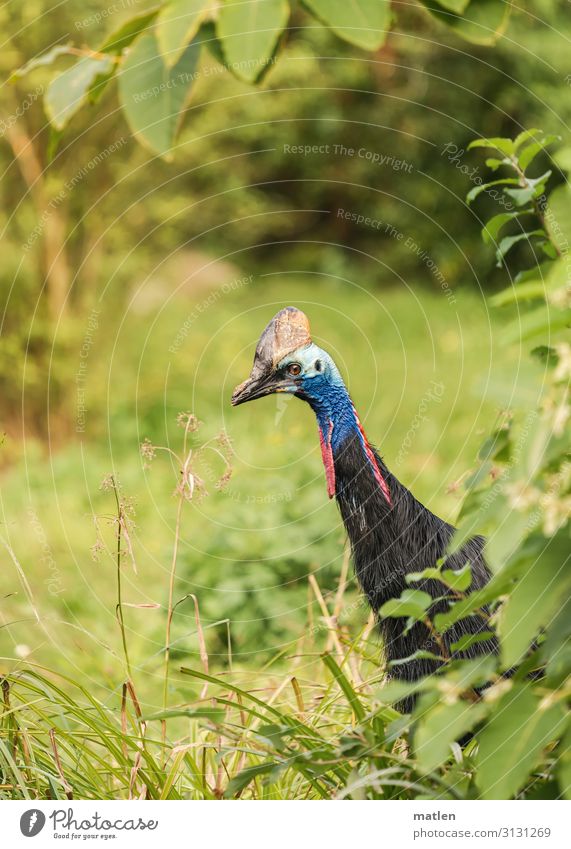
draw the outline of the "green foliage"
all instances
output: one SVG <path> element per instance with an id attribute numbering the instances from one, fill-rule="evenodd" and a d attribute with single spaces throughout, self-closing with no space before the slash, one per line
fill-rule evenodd
<path id="1" fill-rule="evenodd" d="M 172 147 L 192 82 L 198 59 L 199 47 L 194 41 L 189 44 L 174 65 L 166 67 L 160 54 L 156 38 L 153 34 L 145 34 L 135 42 L 122 67 L 119 78 L 119 98 L 132 131 L 152 150 L 168 158 Z"/>
<path id="2" fill-rule="evenodd" d="M 98 58 L 85 57 L 59 75 L 50 83 L 44 100 L 46 112 L 53 127 L 57 130 L 63 130 L 71 118 L 87 103 L 90 92 L 95 89 L 99 81 L 107 76 L 113 67 L 113 61 L 111 57 L 105 55 Z"/>
<path id="3" fill-rule="evenodd" d="M 568 718 L 565 713 L 564 704 L 555 693 L 555 699 L 534 691 L 530 684 L 515 684 L 495 703 L 489 719 L 478 739 L 479 745 L 476 761 L 477 784 L 483 799 L 513 798 L 526 782 L 533 768 L 537 766 L 546 747 L 563 734 Z M 566 791 L 563 785 L 561 791 Z"/>
<path id="4" fill-rule="evenodd" d="M 391 20 L 390 0 L 357 0 L 349 5 L 343 0 L 304 0 L 304 4 L 317 18 L 330 27 L 333 32 L 341 38 L 353 44 L 366 50 L 378 50 L 386 40 Z"/>
<path id="5" fill-rule="evenodd" d="M 452 29 L 454 33 L 472 43 L 489 46 L 493 44 L 506 28 L 511 8 L 511 0 L 470 0 L 466 2 L 462 0 L 421 0 L 426 9 L 438 20 Z"/>
<path id="6" fill-rule="evenodd" d="M 532 129 L 512 139 L 499 136 L 553 102 L 554 81 L 513 46 L 519 39 L 557 64 L 558 44 L 514 21 L 513 42 L 497 50 L 497 69 L 489 69 L 489 54 L 435 45 L 431 19 L 484 44 L 503 29 L 509 3 L 452 0 L 428 4 L 430 17 L 397 10 L 402 28 L 429 35 L 430 47 L 393 34 L 394 62 L 325 62 L 328 29 L 290 32 L 281 58 L 274 62 L 285 39 L 276 30 L 260 52 L 257 37 L 245 48 L 203 16 L 201 4 L 175 1 L 128 19 L 92 51 L 63 44 L 43 53 L 63 32 L 47 14 L 40 38 L 25 16 L 37 14 L 36 3 L 0 13 L 19 33 L 4 59 L 6 76 L 19 63 L 13 89 L 3 90 L 5 116 L 14 115 L 27 73 L 44 83 L 54 129 L 69 124 L 78 134 L 47 166 L 42 117 L 31 108 L 21 125 L 36 145 L 44 197 L 26 193 L 8 143 L 3 146 L 6 197 L 22 199 L 4 218 L 9 241 L 1 276 L 6 308 L 1 356 L 4 419 L 25 406 L 27 426 L 67 434 L 77 359 L 85 334 L 84 312 L 110 287 L 90 368 L 88 440 L 72 442 L 46 460 L 43 446 L 28 435 L 23 463 L 11 438 L 1 448 L 15 466 L 3 479 L 3 506 L 34 590 L 41 594 L 45 632 L 33 642 L 29 602 L 18 590 L 11 568 L 3 575 L 4 655 L 17 645 L 50 662 L 52 671 L 39 673 L 21 659 L 3 680 L 0 726 L 0 793 L 6 798 L 223 798 L 490 798 L 570 795 L 571 729 L 566 713 L 571 663 L 569 596 L 569 323 L 569 148 L 548 156 L 554 137 Z M 166 605 L 161 571 L 168 566 L 172 512 L 170 473 L 144 471 L 136 458 L 133 397 L 142 434 L 171 443 L 165 414 L 184 406 L 201 356 L 208 376 L 227 373 L 227 356 L 245 343 L 229 322 L 240 313 L 246 339 L 258 335 L 260 296 L 278 303 L 307 297 L 336 305 L 322 314 L 337 348 L 347 350 L 341 315 L 357 315 L 365 334 L 379 333 L 369 303 L 380 281 L 384 308 L 399 319 L 398 333 L 385 326 L 382 351 L 369 370 L 357 341 L 346 354 L 355 398 L 366 403 L 377 368 L 385 377 L 382 402 L 371 413 L 370 434 L 383 432 L 386 457 L 397 456 L 402 436 L 388 412 L 399 407 L 399 424 L 414 419 L 417 399 L 401 400 L 400 345 L 417 365 L 417 380 L 460 374 L 466 398 L 437 408 L 399 472 L 434 509 L 451 514 L 456 496 L 443 494 L 444 482 L 462 477 L 465 491 L 458 540 L 484 532 L 493 578 L 483 592 L 469 594 L 469 567 L 453 574 L 437 563 L 409 579 L 436 578 L 455 592 L 453 603 L 431 623 L 436 635 L 464 616 L 479 612 L 500 637 L 500 657 L 446 663 L 439 673 L 411 685 L 380 681 L 377 638 L 363 636 L 364 610 L 353 587 L 346 589 L 339 624 L 307 601 L 307 573 L 317 576 L 332 609 L 341 585 L 341 539 L 317 482 L 322 473 L 312 428 L 287 411 L 274 439 L 259 440 L 260 428 L 271 431 L 274 409 L 247 411 L 234 433 L 244 455 L 239 484 L 204 501 L 188 521 L 178 576 L 181 603 L 174 614 L 171 665 L 186 668 L 171 684 L 167 711 L 156 701 Z M 338 218 L 340 207 L 376 217 L 381 216 L 435 251 L 450 280 L 470 276 L 447 246 L 457 236 L 480 272 L 488 258 L 471 240 L 470 215 L 483 219 L 482 237 L 515 281 L 491 299 L 495 358 L 485 404 L 475 412 L 473 399 L 486 357 L 487 319 L 466 289 L 459 310 L 470 312 L 460 359 L 441 294 L 420 293 L 423 265 L 407 259 L 395 240 Z M 111 81 L 116 74 L 124 104 L 140 106 L 128 119 L 146 145 L 168 158 L 192 90 L 201 121 L 188 120 L 175 168 L 157 160 L 146 170 L 142 151 L 100 161 L 95 177 L 50 210 L 62 218 L 62 243 L 77 277 L 70 295 L 72 317 L 54 348 L 52 332 L 59 315 L 38 295 L 46 290 L 45 232 L 22 251 L 49 201 L 120 133 Z M 182 321 L 218 289 L 182 291 L 181 279 L 194 280 L 197 265 L 163 273 L 162 259 L 207 229 L 206 249 L 230 252 L 270 243 L 257 259 L 265 274 L 277 255 L 289 258 L 297 236 L 312 242 L 303 266 L 323 273 L 278 283 L 267 277 L 207 307 L 177 354 L 167 353 Z M 123 669 L 110 563 L 91 564 L 86 528 L 91 513 L 108 509 L 96 485 L 108 463 L 108 434 L 125 489 L 140 496 L 134 545 L 141 560 L 137 579 L 126 576 L 124 617 L 135 682 L 118 691 Z M 401 155 L 415 165 L 409 176 L 383 169 L 381 197 L 378 167 L 358 157 L 294 158 L 284 152 L 284 116 L 292 145 L 354 144 L 356 122 L 364 150 Z M 366 279 L 369 291 L 338 292 L 348 264 L 326 240 L 398 261 L 399 274 L 411 268 L 412 296 L 350 263 L 351 279 Z M 441 152 L 448 142 L 466 157 L 466 126 L 482 127 L 490 177 L 471 194 L 468 214 L 456 196 L 466 174 Z M 413 587 L 382 613 L 425 620 L 429 605 Z M 209 378 L 195 381 L 197 408 L 213 428 L 221 407 Z M 203 649 L 188 593 L 199 594 L 211 672 L 192 670 Z M 477 430 L 489 429 L 492 402 L 502 409 L 471 474 L 464 477 L 464 458 L 476 450 Z M 272 73 L 269 89 L 245 90 L 252 55 Z M 410 307 L 415 295 L 434 337 L 436 366 L 425 362 L 425 325 Z M 330 3 L 328 27 L 351 44 L 355 35 Z M 46 563 L 56 563 L 65 590 L 45 593 Z M 201 45 L 200 62 L 172 73 L 192 42 Z M 159 96 L 135 102 L 146 66 Z M 412 692 L 420 696 L 412 716 L 400 716 L 392 706 Z M 45 539 L 28 531 L 32 506 L 46 524 Z M 44 423 L 45 375 L 50 369 L 50 409 L 62 416 Z M 469 99 L 476 62 L 482 98 Z M 249 364 L 247 351 L 234 364 L 236 381 Z M 148 302 L 161 304 L 162 324 L 149 317 Z M 562 9 L 542 0 L 548 19 L 555 21 Z M 51 62 L 74 63 L 52 80 Z M 337 43 L 339 58 L 354 57 L 353 47 Z M 466 637 L 452 648 L 460 654 L 477 638 Z M 108 115 L 89 107 L 106 95 Z M 140 284 L 158 264 L 161 280 Z M 474 738 L 461 752 L 457 740 L 469 732 Z M 386 37 L 381 17 L 370 37 Z M 459 83 L 433 86 L 438 74 Z M 80 671 L 58 681 L 62 666 Z M 292 208 L 314 216 L 298 223 Z M 166 373 L 175 398 L 163 394 Z M 449 444 L 432 449 L 442 431 Z M 434 122 L 436 112 L 458 120 Z M 219 286 L 239 270 L 218 277 Z M 540 666 L 544 677 L 527 677 Z"/>
<path id="7" fill-rule="evenodd" d="M 507 669 L 521 662 L 529 647 L 529 634 L 538 633 L 549 625 L 561 608 L 561 601 L 571 595 L 571 570 L 569 562 L 569 535 L 564 532 L 560 532 L 550 539 L 521 570 L 519 579 L 499 612 L 498 621 L 498 630 L 501 638 L 503 667 Z M 559 652 L 562 646 L 556 646 L 554 651 Z M 525 629 L 520 626 L 525 621 Z"/>
<path id="8" fill-rule="evenodd" d="M 443 762 L 449 743 L 471 730 L 476 734 L 475 782 L 482 798 L 512 798 L 521 791 L 540 762 L 546 770 L 546 751 L 555 750 L 563 758 L 566 746 L 563 736 L 570 720 L 565 708 L 570 692 L 569 630 L 560 628 L 571 592 L 571 546 L 570 542 L 571 484 L 569 385 L 571 374 L 571 350 L 568 340 L 568 283 L 551 287 L 530 286 L 530 277 L 544 278 L 545 260 L 519 276 L 525 279 L 525 300 L 552 302 L 531 312 L 534 334 L 551 343 L 553 357 L 545 372 L 535 374 L 535 404 L 522 408 L 513 405 L 502 413 L 499 426 L 481 448 L 479 469 L 468 480 L 456 545 L 476 530 L 487 533 L 486 555 L 495 574 L 486 589 L 466 596 L 463 587 L 447 613 L 435 616 L 434 627 L 441 632 L 464 616 L 479 611 L 495 625 L 501 646 L 493 681 L 480 700 L 462 701 L 469 693 L 457 694 L 444 705 L 425 688 L 412 717 L 419 760 L 428 770 Z M 505 255 L 506 237 L 500 238 L 500 229 L 524 215 L 534 216 L 541 226 L 524 236 L 539 236 L 547 260 L 547 279 L 561 280 L 560 273 L 567 260 L 568 244 L 563 240 L 556 246 L 551 233 L 560 227 L 549 207 L 545 189 L 551 170 L 532 180 L 525 170 L 554 139 L 533 130 L 519 135 L 515 140 L 500 138 L 478 140 L 471 147 L 492 147 L 504 156 L 500 164 L 516 172 L 517 191 L 513 179 L 487 182 L 469 193 L 468 203 L 491 186 L 499 186 L 521 211 L 494 216 L 483 230 L 484 241 L 489 244 L 501 238 L 497 251 L 500 261 Z M 530 335 L 525 316 L 520 324 L 524 339 Z M 543 674 L 526 681 L 531 670 L 543 667 Z M 504 292 L 495 302 L 504 303 L 509 300 Z M 560 783 L 559 793 L 566 794 L 566 784 Z M 510 291 L 518 292 L 517 280 Z M 492 170 L 501 167 L 493 160 Z"/>
<path id="9" fill-rule="evenodd" d="M 186 47 L 191 43 L 198 32 L 200 26 L 207 16 L 211 0 L 172 0 L 163 6 L 157 18 L 156 27 L 157 40 L 164 63 L 168 68 L 175 66 L 185 51 Z"/>
<path id="10" fill-rule="evenodd" d="M 385 603 L 380 611 L 382 617 L 400 618 L 404 616 L 411 617 L 416 620 L 422 620 L 432 601 L 431 596 L 427 593 L 417 590 L 404 590 L 399 599 L 393 599 Z"/>
<path id="11" fill-rule="evenodd" d="M 252 83 L 262 76 L 275 51 L 276 46 L 287 23 L 290 11 L 286 0 L 249 0 L 245 10 L 243 0 L 226 0 L 221 5 L 216 22 L 216 34 L 221 43 L 227 66 L 240 78 Z"/>
<path id="12" fill-rule="evenodd" d="M 498 138 L 479 139 L 470 143 L 469 148 L 490 148 L 503 154 L 503 159 L 487 159 L 487 164 L 494 172 L 501 168 L 517 175 L 480 183 L 468 193 L 466 200 L 470 203 L 483 193 L 489 192 L 492 187 L 501 186 L 504 196 L 515 204 L 516 211 L 496 214 L 487 223 L 482 232 L 482 237 L 487 244 L 497 244 L 496 251 L 497 265 L 501 267 L 509 251 L 519 243 L 525 241 L 531 245 L 532 240 L 538 239 L 537 245 L 552 259 L 559 254 L 559 250 L 550 237 L 544 212 L 546 184 L 552 174 L 551 168 L 533 179 L 526 171 L 542 151 L 560 138 L 554 135 L 543 135 L 540 130 L 534 129 L 519 134 L 514 140 Z M 517 224 L 521 232 L 499 238 L 500 233 L 507 224 Z M 528 215 L 542 226 L 529 228 Z"/>
<path id="13" fill-rule="evenodd" d="M 277 47 L 289 34 L 290 4 L 285 0 L 225 0 L 216 7 L 204 0 L 165 0 L 158 8 L 132 16 L 94 51 L 77 50 L 85 55 L 51 83 L 46 96 L 46 111 L 53 127 L 59 132 L 86 102 L 95 87 L 99 95 L 114 74 L 110 58 L 102 54 L 113 53 L 122 79 L 121 67 L 128 78 L 126 97 L 123 84 L 121 103 L 135 136 L 159 156 L 168 157 L 171 153 L 180 123 L 179 114 L 190 92 L 194 74 L 184 66 L 184 56 L 193 55 L 192 68 L 197 64 L 199 47 L 206 47 L 240 79 L 252 84 L 261 80 L 276 57 Z M 306 0 L 304 8 L 351 45 L 370 51 L 377 51 L 385 41 L 393 17 L 389 0 L 357 0 L 351 5 L 339 0 Z M 421 0 L 429 15 L 469 42 L 487 45 L 493 44 L 505 27 L 512 4 L 505 0 Z M 71 51 L 59 47 L 14 72 L 18 77 Z M 145 101 L 145 109 L 133 109 L 132 98 L 149 90 L 155 93 Z"/>

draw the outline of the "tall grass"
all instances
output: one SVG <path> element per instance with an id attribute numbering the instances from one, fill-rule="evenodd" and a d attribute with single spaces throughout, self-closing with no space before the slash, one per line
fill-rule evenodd
<path id="1" fill-rule="evenodd" d="M 326 653 L 321 660 L 322 672 L 314 665 L 315 682 L 301 681 L 292 673 L 278 680 L 269 674 L 249 683 L 248 689 L 238 686 L 230 676 L 211 676 L 201 670 L 182 668 L 183 676 L 208 684 L 210 692 L 205 698 L 172 706 L 153 715 L 143 716 L 131 683 L 125 683 L 115 705 L 103 704 L 75 681 L 47 670 L 32 667 L 2 679 L 3 709 L 0 727 L 0 793 L 3 799 L 133 799 L 216 799 L 237 797 L 259 799 L 400 798 L 454 798 L 462 795 L 453 778 L 419 774 L 402 740 L 403 717 L 375 697 L 374 679 L 356 683 L 350 670 L 361 672 L 366 645 L 357 640 L 344 647 L 342 660 Z M 463 770 L 469 770 L 469 762 L 460 755 Z"/>
<path id="2" fill-rule="evenodd" d="M 102 486 L 113 493 L 116 514 L 105 517 L 114 527 L 115 549 L 110 545 L 108 555 L 114 556 L 117 590 L 116 617 L 125 659 L 113 698 L 104 702 L 74 679 L 28 662 L 2 678 L 2 710 L 0 718 L 0 797 L 15 799 L 216 799 L 240 797 L 257 799 L 398 798 L 439 798 L 459 795 L 453 784 L 436 775 L 419 775 L 402 739 L 407 719 L 377 697 L 380 675 L 372 617 L 356 635 L 339 623 L 349 571 L 349 553 L 346 549 L 337 589 L 329 605 L 314 574 L 308 583 L 320 609 L 321 620 L 308 622 L 308 630 L 287 659 L 287 674 L 278 674 L 272 661 L 257 673 L 232 672 L 212 676 L 197 597 L 192 595 L 202 669 L 183 667 L 178 670 L 178 691 L 188 689 L 188 699 L 171 703 L 171 624 L 178 608 L 189 596 L 176 600 L 176 568 L 184 505 L 206 487 L 193 469 L 196 456 L 212 449 L 223 463 L 223 472 L 216 482 L 221 487 L 230 477 L 230 448 L 224 436 L 191 450 L 188 435 L 199 427 L 195 417 L 185 413 L 179 421 L 184 430 L 181 456 L 168 449 L 175 467 L 177 508 L 167 589 L 162 697 L 162 709 L 146 714 L 137 695 L 137 671 L 131 665 L 121 578 L 126 558 L 136 567 L 131 541 L 133 512 L 115 477 L 107 476 Z M 161 449 L 146 442 L 142 446 L 143 457 L 150 462 Z M 101 552 L 105 547 L 100 536 L 96 548 Z"/>

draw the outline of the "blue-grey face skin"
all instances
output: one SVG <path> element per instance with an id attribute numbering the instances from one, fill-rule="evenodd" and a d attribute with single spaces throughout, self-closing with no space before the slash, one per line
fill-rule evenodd
<path id="1" fill-rule="evenodd" d="M 291 392 L 309 403 L 315 413 L 322 433 L 327 434 L 331 424 L 331 441 L 334 449 L 356 428 L 356 415 L 350 398 L 340 373 L 333 360 L 327 352 L 313 343 L 289 354 L 277 365 L 276 373 L 291 374 L 292 367 L 298 366 L 302 369 L 294 379 L 295 385 L 277 389 L 278 392 L 284 391 Z"/>
<path id="2" fill-rule="evenodd" d="M 337 386 L 344 386 L 341 376 L 332 358 L 322 349 L 313 343 L 289 354 L 277 364 L 276 372 L 291 375 L 292 367 L 299 366 L 301 370 L 298 376 L 294 376 L 295 384 L 278 391 L 290 391 L 303 397 L 309 401 L 322 399 L 330 388 Z"/>

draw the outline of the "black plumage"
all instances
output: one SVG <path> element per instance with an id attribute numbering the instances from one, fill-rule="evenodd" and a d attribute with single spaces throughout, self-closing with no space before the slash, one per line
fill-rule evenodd
<path id="1" fill-rule="evenodd" d="M 392 495 L 390 505 L 383 495 L 356 433 L 347 439 L 334 457 L 337 502 L 350 540 L 357 579 L 375 614 L 387 600 L 399 597 L 402 591 L 410 586 L 424 590 L 436 600 L 429 611 L 431 618 L 436 613 L 448 609 L 449 592 L 444 584 L 432 579 L 409 584 L 406 575 L 433 566 L 443 557 L 455 529 L 422 505 L 412 494 L 388 469 L 375 450 L 375 459 Z M 387 661 L 402 660 L 422 649 L 441 654 L 425 624 L 418 622 L 405 634 L 406 618 L 383 618 L 379 620 Z M 490 629 L 484 616 L 475 615 L 460 619 L 441 638 L 450 657 L 472 657 L 497 651 L 497 640 L 493 637 L 474 644 L 465 651 L 455 655 L 450 647 L 465 634 L 478 634 Z M 484 537 L 477 536 L 469 540 L 456 552 L 448 557 L 443 568 L 457 570 L 470 562 L 472 577 L 471 590 L 483 587 L 489 579 L 489 572 L 483 557 Z M 440 664 L 430 658 L 417 658 L 390 668 L 391 677 L 412 681 L 436 670 Z"/>

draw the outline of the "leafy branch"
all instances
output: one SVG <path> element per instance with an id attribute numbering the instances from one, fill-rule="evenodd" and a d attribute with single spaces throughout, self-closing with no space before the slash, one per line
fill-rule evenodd
<path id="1" fill-rule="evenodd" d="M 44 96 L 45 109 L 56 140 L 83 106 L 97 104 L 113 78 L 118 77 L 121 106 L 131 129 L 139 141 L 154 153 L 170 160 L 187 101 L 197 79 L 210 72 L 208 64 L 213 61 L 243 82 L 254 84 L 261 82 L 278 57 L 290 33 L 296 31 L 307 15 L 315 18 L 339 38 L 359 49 L 376 52 L 384 45 L 397 12 L 389 0 L 355 0 L 351 5 L 338 0 L 303 0 L 301 8 L 288 0 L 223 0 L 219 5 L 209 0 L 165 0 L 151 10 L 133 15 L 112 32 L 94 49 L 59 44 L 12 73 L 14 79 L 56 62 L 62 57 L 72 57 L 77 61 L 52 79 Z M 511 0 L 420 0 L 420 4 L 429 17 L 465 40 L 478 45 L 492 45 L 504 31 L 510 14 Z"/>
<path id="2" fill-rule="evenodd" d="M 486 164 L 494 173 L 503 167 L 516 176 L 508 176 L 478 184 L 467 195 L 466 200 L 469 205 L 480 195 L 499 185 L 513 210 L 497 214 L 488 221 L 482 232 L 483 242 L 496 246 L 497 264 L 500 268 L 509 251 L 520 242 L 535 239 L 547 257 L 554 259 L 562 254 L 550 234 L 546 214 L 546 185 L 552 174 L 551 168 L 533 179 L 527 172 L 538 155 L 560 137 L 553 135 L 544 135 L 539 129 L 532 129 L 521 133 L 513 140 L 505 138 L 484 138 L 473 141 L 468 148 L 490 148 L 499 155 L 486 159 Z M 517 221 L 520 225 L 520 232 L 504 236 L 497 242 L 501 232 L 507 225 Z M 530 215 L 538 226 L 529 229 L 521 223 L 523 218 L 527 220 Z"/>

